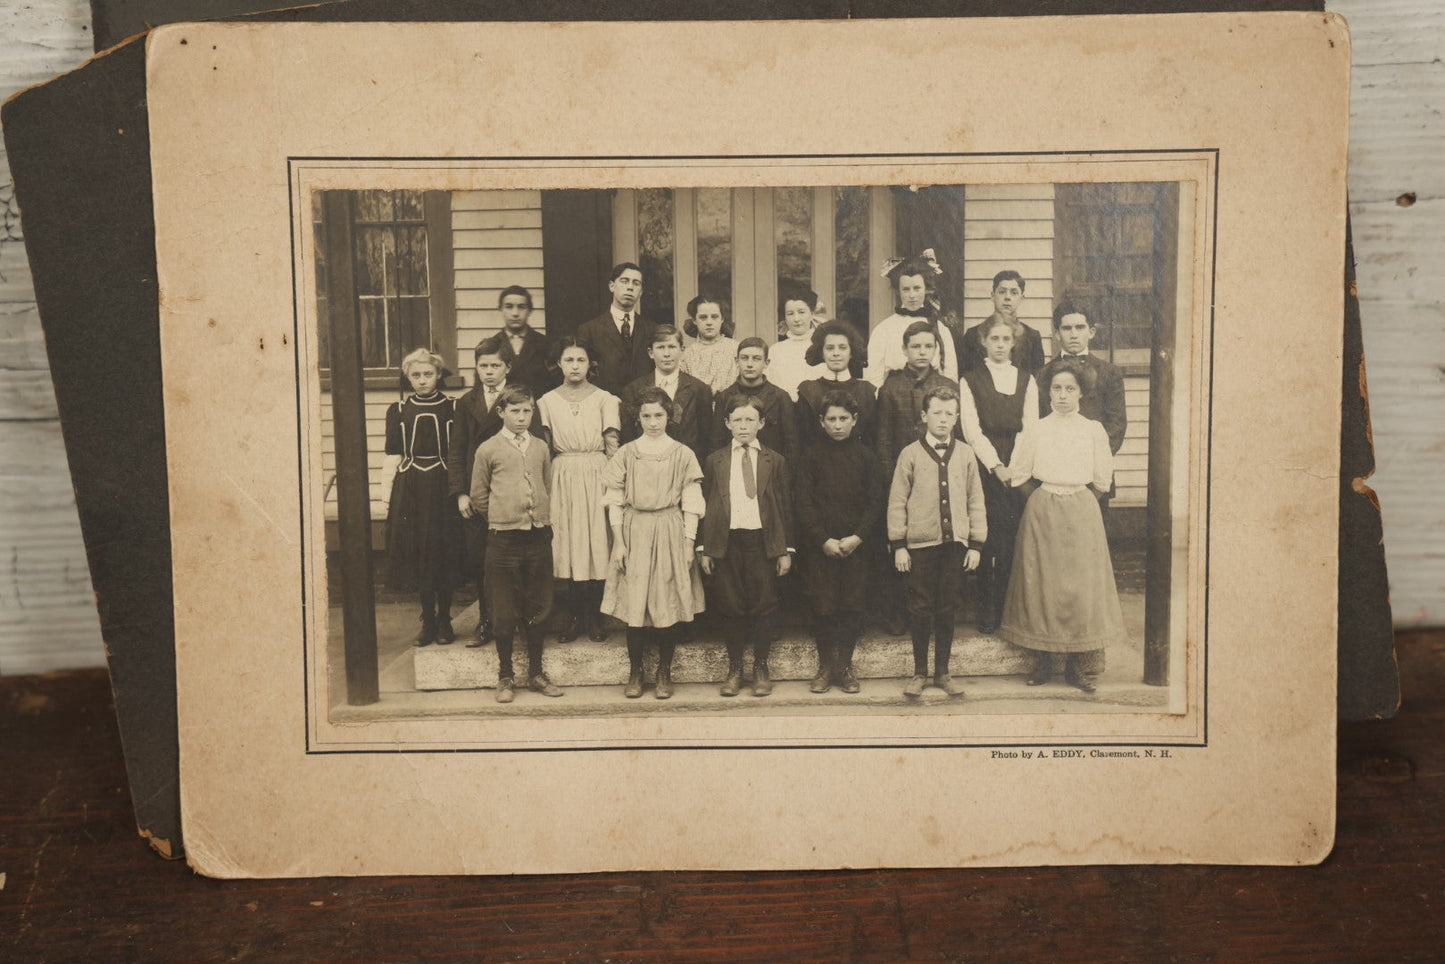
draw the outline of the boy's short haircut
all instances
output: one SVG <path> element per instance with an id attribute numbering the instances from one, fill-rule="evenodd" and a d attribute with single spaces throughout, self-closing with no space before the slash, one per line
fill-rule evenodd
<path id="1" fill-rule="evenodd" d="M 906 350 L 911 339 L 919 334 L 927 334 L 937 342 L 937 335 L 934 322 L 926 320 L 920 320 L 912 323 L 905 329 L 902 339 L 903 346 Z"/>
<path id="2" fill-rule="evenodd" d="M 636 408 L 639 416 L 643 406 L 650 404 L 660 405 L 666 412 L 670 424 L 675 414 L 676 407 L 673 400 L 664 389 L 654 385 L 643 389 L 639 392 L 636 401 Z"/>
<path id="3" fill-rule="evenodd" d="M 1054 381 L 1060 373 L 1067 373 L 1073 375 L 1080 389 L 1081 397 L 1091 396 L 1097 388 L 1097 381 L 1094 371 L 1086 364 L 1071 358 L 1065 358 L 1057 361 L 1048 376 L 1047 384 L 1043 385 L 1043 391 L 1050 392 Z"/>
<path id="4" fill-rule="evenodd" d="M 766 361 L 769 355 L 767 343 L 762 338 L 755 336 L 751 336 L 739 342 L 737 350 L 738 356 L 745 348 L 760 348 Z"/>
<path id="5" fill-rule="evenodd" d="M 515 355 L 508 337 L 499 333 L 483 339 L 476 346 L 474 352 L 474 362 L 479 360 L 483 355 L 497 355 L 510 367 Z"/>
<path id="6" fill-rule="evenodd" d="M 1025 292 L 1026 284 L 1024 277 L 1018 271 L 1011 269 L 1006 269 L 997 273 L 994 277 L 991 285 L 990 292 L 997 290 L 998 286 L 1005 281 L 1014 281 L 1018 283 L 1021 292 Z"/>
<path id="7" fill-rule="evenodd" d="M 939 386 L 928 390 L 924 395 L 921 402 L 921 413 L 927 413 L 933 400 L 945 402 L 951 401 L 957 404 L 960 398 L 958 390 L 950 385 L 948 386 Z"/>
<path id="8" fill-rule="evenodd" d="M 500 395 L 496 406 L 503 411 L 512 406 L 522 404 L 535 405 L 534 397 L 530 390 L 522 386 L 509 386 Z"/>
<path id="9" fill-rule="evenodd" d="M 723 417 L 726 422 L 734 412 L 743 407 L 751 407 L 758 412 L 760 420 L 764 418 L 760 405 L 753 396 L 743 393 L 739 393 L 729 397 L 724 407 Z"/>
<path id="10" fill-rule="evenodd" d="M 642 274 L 642 269 L 638 264 L 631 262 L 623 262 L 614 266 L 610 272 L 609 282 L 616 281 L 626 270 L 632 270 Z"/>
<path id="11" fill-rule="evenodd" d="M 707 303 L 717 305 L 723 318 L 720 330 L 722 337 L 732 337 L 736 328 L 729 316 L 729 306 L 726 300 L 709 292 L 702 292 L 688 302 L 686 308 L 688 318 L 683 327 L 687 335 L 695 338 L 699 335 L 695 322 L 697 311 L 700 305 Z"/>
<path id="12" fill-rule="evenodd" d="M 799 301 L 805 304 L 811 312 L 816 312 L 820 299 L 817 293 L 809 289 L 799 287 L 790 289 L 780 294 L 778 302 L 778 316 L 780 320 L 784 317 L 787 303 L 793 301 Z"/>
<path id="13" fill-rule="evenodd" d="M 530 312 L 534 307 L 534 302 L 531 292 L 526 287 L 514 284 L 504 287 L 500 292 L 498 296 L 498 308 L 500 309 L 506 298 L 510 296 L 520 296 L 526 299 L 527 307 Z"/>
<path id="14" fill-rule="evenodd" d="M 1062 319 L 1068 315 L 1075 314 L 1084 316 L 1089 328 L 1095 328 L 1096 324 L 1090 313 L 1077 303 L 1068 300 L 1060 302 L 1055 308 L 1052 317 L 1052 324 L 1055 331 L 1061 327 Z"/>
<path id="15" fill-rule="evenodd" d="M 680 333 L 676 327 L 670 324 L 660 324 L 655 327 L 650 345 L 656 345 L 671 340 L 675 340 L 680 347 L 682 344 L 682 338 Z"/>
<path id="16" fill-rule="evenodd" d="M 845 409 L 856 419 L 860 411 L 857 401 L 851 394 L 838 390 L 826 392 L 820 403 L 820 417 L 826 416 L 828 410 L 834 407 L 839 407 Z"/>

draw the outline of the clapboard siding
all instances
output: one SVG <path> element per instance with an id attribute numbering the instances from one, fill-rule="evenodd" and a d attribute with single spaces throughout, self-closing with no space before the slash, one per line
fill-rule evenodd
<path id="1" fill-rule="evenodd" d="M 499 292 L 508 285 L 519 284 L 531 290 L 535 310 L 530 321 L 533 326 L 545 331 L 544 288 L 541 223 L 541 191 L 461 191 L 452 194 L 453 256 L 454 260 L 458 332 L 456 368 L 471 384 L 473 350 L 477 343 L 500 329 L 500 316 L 497 310 Z"/>
<path id="2" fill-rule="evenodd" d="M 972 185 L 965 187 L 964 320 L 969 328 L 983 321 L 994 310 L 990 299 L 992 278 L 1001 270 L 1017 270 L 1025 280 L 1025 297 L 1020 310 L 1020 320 L 1041 332 L 1046 352 L 1051 352 L 1051 317 L 1053 294 L 1054 189 L 1051 184 L 1025 185 Z"/>
<path id="3" fill-rule="evenodd" d="M 448 362 L 469 386 L 473 381 L 473 350 L 480 341 L 501 329 L 497 305 L 501 289 L 519 283 L 532 291 L 535 308 L 530 320 L 533 326 L 545 331 L 544 284 L 541 241 L 541 196 L 539 191 L 468 191 L 452 193 L 452 231 L 458 355 Z M 372 517 L 385 518 L 385 493 L 382 486 L 386 408 L 400 396 L 396 390 L 367 390 L 365 404 Z M 335 473 L 335 445 L 329 396 L 322 395 L 322 479 L 329 481 Z M 333 485 L 325 495 L 325 518 L 336 519 L 336 492 Z M 462 389 L 449 392 L 458 396 Z"/>
<path id="4" fill-rule="evenodd" d="M 1112 504 L 1123 507 L 1145 505 L 1147 500 L 1149 401 L 1149 381 L 1147 375 L 1125 377 L 1125 402 L 1128 422 L 1124 441 L 1115 457 L 1115 475 L 1116 495 Z"/>
<path id="5" fill-rule="evenodd" d="M 368 461 L 373 519 L 384 519 L 386 514 L 386 494 L 382 486 L 382 469 L 385 459 L 385 414 L 388 407 L 400 397 L 395 389 L 368 390 L 365 395 Z M 333 483 L 336 467 L 332 412 L 329 394 L 322 393 L 322 457 L 323 485 L 326 489 L 324 510 L 326 520 L 337 519 L 337 492 Z"/>

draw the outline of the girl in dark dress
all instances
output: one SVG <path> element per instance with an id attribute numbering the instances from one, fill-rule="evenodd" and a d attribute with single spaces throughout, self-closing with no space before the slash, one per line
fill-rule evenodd
<path id="1" fill-rule="evenodd" d="M 826 394 L 818 405 L 824 438 L 803 453 L 795 478 L 795 497 L 804 584 L 814 612 L 818 670 L 809 690 L 823 694 L 835 683 L 846 693 L 858 693 L 860 688 L 852 669 L 852 656 L 862 626 L 867 598 L 869 558 L 862 550 L 863 544 L 877 541 L 884 500 L 880 468 L 874 452 L 855 437 L 859 410 L 854 396 L 843 390 Z"/>
<path id="2" fill-rule="evenodd" d="M 401 365 L 409 394 L 387 408 L 384 476 L 390 475 L 387 522 L 388 587 L 396 591 L 419 591 L 421 607 L 421 628 L 414 641 L 418 647 L 451 643 L 455 638 L 450 619 L 451 596 L 462 571 L 463 540 L 460 516 L 455 500 L 448 497 L 446 457 L 455 402 L 437 388 L 445 372 L 441 357 L 424 348 L 407 355 Z"/>
<path id="3" fill-rule="evenodd" d="M 1012 364 L 1011 355 L 1017 336 L 1016 322 L 996 315 L 983 323 L 979 332 L 986 354 L 985 363 L 966 370 L 961 379 L 961 426 L 964 437 L 978 458 L 987 514 L 988 536 L 978 571 L 977 626 L 985 634 L 997 633 L 1012 567 L 1015 543 L 1023 508 L 1022 494 L 1010 484 L 1009 463 L 1018 434 L 1038 420 L 1037 386 L 1031 375 Z"/>
<path id="4" fill-rule="evenodd" d="M 822 423 L 822 399 L 833 391 L 842 391 L 855 401 L 857 422 L 851 436 L 865 446 L 871 448 L 874 436 L 874 417 L 876 406 L 876 388 L 861 377 L 866 361 L 866 351 L 860 335 L 851 325 L 837 320 L 824 323 L 813 330 L 811 343 L 805 357 L 807 365 L 824 365 L 825 374 L 799 384 L 796 411 L 799 429 L 800 450 L 805 451 L 814 443 L 828 437 Z"/>

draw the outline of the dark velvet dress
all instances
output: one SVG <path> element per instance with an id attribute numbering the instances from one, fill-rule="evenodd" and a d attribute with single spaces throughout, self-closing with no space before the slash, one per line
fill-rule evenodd
<path id="1" fill-rule="evenodd" d="M 816 616 L 843 614 L 856 615 L 860 622 L 868 600 L 867 590 L 870 544 L 880 544 L 885 489 L 875 453 L 854 437 L 839 442 L 826 437 L 805 451 L 795 476 L 795 498 L 802 580 Z M 841 539 L 856 534 L 865 544 L 844 559 L 829 558 L 822 550 L 823 543 L 830 538 Z"/>
<path id="2" fill-rule="evenodd" d="M 387 408 L 385 454 L 401 456 L 401 462 L 393 482 L 387 521 L 387 585 L 394 591 L 448 592 L 458 585 L 462 570 L 463 552 L 462 520 L 454 498 L 449 496 L 446 457 L 454 412 L 454 400 L 439 391 L 425 398 L 412 394 Z"/>

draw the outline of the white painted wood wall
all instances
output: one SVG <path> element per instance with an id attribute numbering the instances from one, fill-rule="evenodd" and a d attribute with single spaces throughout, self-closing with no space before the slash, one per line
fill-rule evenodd
<path id="1" fill-rule="evenodd" d="M 500 316 L 497 307 L 500 290 L 510 284 L 522 284 L 532 292 L 534 303 L 531 325 L 545 331 L 540 190 L 454 192 L 451 197 L 457 320 L 457 354 L 447 364 L 470 385 L 475 381 L 474 348 L 479 342 L 500 330 Z M 386 408 L 400 397 L 399 387 L 366 391 L 366 417 L 373 520 L 386 518 L 386 496 L 382 479 Z M 323 471 L 329 480 L 335 472 L 335 449 L 329 393 L 322 393 Z M 334 485 L 327 490 L 325 517 L 333 520 L 338 515 Z"/>
<path id="2" fill-rule="evenodd" d="M 1433 625 L 1445 622 L 1445 504 L 1439 493 L 1445 474 L 1445 169 L 1445 123 L 1445 8 L 1436 0 L 1335 0 L 1328 5 L 1351 20 L 1355 66 L 1350 186 L 1378 469 L 1373 481 L 1383 507 L 1396 624 Z M 103 664 L 103 654 L 28 270 L 7 174 L 0 181 L 5 226 L 0 236 L 0 555 L 5 571 L 0 581 L 0 673 L 12 674 Z M 29 0 L 0 5 L 0 95 L 6 95 L 80 65 L 91 54 L 87 0 Z M 459 339 L 458 352 L 464 359 L 487 324 L 486 310 L 496 305 L 484 274 L 477 274 L 476 288 L 457 305 L 470 332 Z M 463 261 L 458 254 L 457 271 L 487 271 Z M 1043 300 L 1042 276 L 1028 292 Z M 1415 203 L 1397 201 L 1409 192 Z"/>
<path id="3" fill-rule="evenodd" d="M 1052 332 L 1055 208 L 1053 184 L 1031 185 L 970 185 L 965 187 L 965 322 L 970 328 L 988 317 L 994 309 L 990 296 L 992 279 L 1000 270 L 1015 269 L 1025 278 L 1025 295 L 1019 319 L 1038 331 L 1043 339 L 1046 357 L 1053 357 Z M 1126 378 L 1127 432 L 1114 466 L 1117 491 L 1114 504 L 1121 507 L 1144 506 L 1147 500 L 1148 434 L 1148 377 Z"/>

